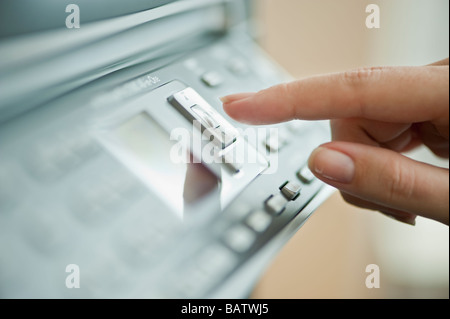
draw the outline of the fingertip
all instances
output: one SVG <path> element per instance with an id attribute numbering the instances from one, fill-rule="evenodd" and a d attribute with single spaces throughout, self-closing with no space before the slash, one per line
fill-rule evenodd
<path id="1" fill-rule="evenodd" d="M 237 121 L 243 122 L 247 122 L 248 105 L 246 105 L 245 101 L 251 98 L 255 93 L 238 93 L 240 94 L 235 94 L 224 96 L 219 98 L 223 105 L 224 111 L 232 118 Z"/>
<path id="2" fill-rule="evenodd" d="M 242 116 L 243 110 L 242 112 L 242 107 L 236 104 L 238 103 L 234 102 L 229 102 L 225 99 L 226 102 L 223 103 L 223 108 L 226 114 L 227 113 L 232 119 L 243 122 Z"/>
<path id="3" fill-rule="evenodd" d="M 244 124 L 255 125 L 265 124 L 265 122 L 261 121 L 258 103 L 254 100 L 253 95 L 244 94 L 240 94 L 236 96 L 229 96 L 220 99 L 226 101 L 223 104 L 223 108 L 225 112 L 233 119 Z"/>
<path id="4" fill-rule="evenodd" d="M 230 100 L 228 96 L 222 96 L 224 97 L 219 97 L 219 99 L 224 105 L 230 102 Z"/>

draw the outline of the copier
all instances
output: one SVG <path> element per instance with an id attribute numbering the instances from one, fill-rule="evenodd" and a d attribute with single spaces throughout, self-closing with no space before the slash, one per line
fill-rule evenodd
<path id="1" fill-rule="evenodd" d="M 234 121 L 224 112 L 219 97 L 232 93 L 257 91 L 291 79 L 258 45 L 252 22 L 251 2 L 243 0 L 57 0 L 5 0 L 0 3 L 0 298 L 247 298 L 265 269 L 283 246 L 333 191 L 314 177 L 307 167 L 307 159 L 314 148 L 330 139 L 328 123 L 295 121 L 276 125 L 253 127 Z"/>

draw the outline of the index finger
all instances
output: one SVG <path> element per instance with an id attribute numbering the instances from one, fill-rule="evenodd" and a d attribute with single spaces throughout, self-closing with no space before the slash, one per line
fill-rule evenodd
<path id="1" fill-rule="evenodd" d="M 225 112 L 238 121 L 254 124 L 269 124 L 287 121 L 295 119 L 314 120 L 349 118 L 362 118 L 387 122 L 406 123 L 429 121 L 444 117 L 448 118 L 449 90 L 449 79 L 448 66 L 425 66 L 421 67 L 392 67 L 360 69 L 355 71 L 313 77 L 273 87 L 254 94 L 242 94 L 223 98 Z"/>

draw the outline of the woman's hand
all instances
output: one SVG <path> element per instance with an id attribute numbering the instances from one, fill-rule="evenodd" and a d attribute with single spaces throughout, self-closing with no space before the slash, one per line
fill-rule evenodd
<path id="1" fill-rule="evenodd" d="M 295 119 L 314 120 L 331 119 L 333 142 L 321 146 L 312 153 L 309 162 L 310 169 L 321 180 L 339 189 L 346 201 L 361 207 L 380 211 L 406 223 L 414 224 L 417 215 L 436 220 L 449 225 L 449 171 L 410 159 L 400 154 L 424 144 L 439 157 L 449 158 L 449 59 L 431 65 L 420 67 L 391 67 L 362 69 L 344 73 L 313 77 L 287 84 L 279 85 L 257 93 L 243 93 L 222 98 L 225 111 L 236 120 L 252 124 L 271 124 Z"/>

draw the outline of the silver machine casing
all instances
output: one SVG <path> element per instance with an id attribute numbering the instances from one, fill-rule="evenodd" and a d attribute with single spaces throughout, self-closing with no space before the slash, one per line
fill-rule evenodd
<path id="1" fill-rule="evenodd" d="M 276 150 L 272 150 L 263 136 L 251 141 L 244 137 L 237 139 L 263 159 L 240 170 L 244 173 L 234 175 L 221 164 L 202 165 L 218 176 L 217 188 L 178 215 L 173 213 L 180 196 L 179 174 L 171 179 L 152 180 L 171 169 L 154 154 L 147 167 L 130 154 L 128 129 L 140 136 L 149 152 L 165 149 L 172 130 L 182 127 L 189 131 L 192 124 L 168 101 L 175 93 L 191 88 L 232 126 L 243 130 L 251 128 L 228 118 L 218 97 L 237 92 L 254 92 L 292 79 L 264 53 L 252 37 L 248 1 L 200 0 L 181 0 L 154 9 L 111 19 L 82 25 L 79 30 L 54 30 L 0 40 L 0 298 L 247 298 L 263 272 L 282 247 L 331 193 L 331 189 L 309 175 L 306 168 L 308 156 L 314 148 L 330 139 L 328 123 L 296 121 L 258 128 L 278 130 L 280 142 Z M 267 206 L 271 198 L 283 198 L 282 188 L 288 181 L 301 186 L 300 195 L 285 203 L 282 211 L 274 212 Z M 68 287 L 71 265 L 79 268 L 79 288 Z M 140 130 L 130 125 L 142 125 Z"/>

